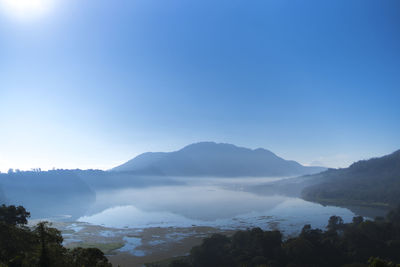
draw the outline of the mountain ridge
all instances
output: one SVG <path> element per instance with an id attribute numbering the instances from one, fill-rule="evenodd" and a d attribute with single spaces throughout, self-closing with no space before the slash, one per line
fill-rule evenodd
<path id="1" fill-rule="evenodd" d="M 327 169 L 322 167 L 314 167 L 304 166 L 297 162 L 292 160 L 286 160 L 278 156 L 269 150 L 262 148 L 252 149 L 241 147 L 226 143 L 204 142 L 198 142 L 186 146 L 179 150 L 171 152 L 148 152 L 141 154 L 125 163 L 110 170 L 110 171 L 129 172 L 134 172 L 140 174 L 174 176 L 201 176 L 232 177 L 247 176 L 251 177 L 272 176 L 292 176 L 317 173 Z"/>
<path id="2" fill-rule="evenodd" d="M 319 180 L 320 183 L 304 188 L 301 195 L 304 199 L 325 204 L 334 204 L 341 205 L 341 203 L 365 205 L 368 206 L 395 206 L 400 204 L 399 196 L 400 192 L 400 149 L 390 154 L 381 157 L 377 157 L 366 160 L 361 160 L 354 163 L 347 168 L 337 169 L 330 169 L 324 172 L 310 176 L 309 179 Z"/>

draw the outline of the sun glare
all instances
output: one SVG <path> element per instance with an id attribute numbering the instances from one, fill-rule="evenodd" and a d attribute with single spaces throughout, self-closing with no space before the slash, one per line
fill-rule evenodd
<path id="1" fill-rule="evenodd" d="M 1 7 L 6 14 L 10 15 L 19 19 L 30 19 L 39 17 L 45 15 L 49 10 L 51 8 L 52 0 L 0 0 Z"/>

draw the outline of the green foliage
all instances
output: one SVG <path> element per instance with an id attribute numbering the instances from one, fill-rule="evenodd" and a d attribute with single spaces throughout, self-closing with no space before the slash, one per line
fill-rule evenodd
<path id="1" fill-rule="evenodd" d="M 353 164 L 348 168 L 340 169 L 332 169 L 309 177 L 315 181 L 321 181 L 316 184 L 310 186 L 303 189 L 302 194 L 303 199 L 319 202 L 323 204 L 356 205 L 374 206 L 383 208 L 394 207 L 400 204 L 400 150 L 389 155 L 364 161 L 360 161 Z"/>
<path id="2" fill-rule="evenodd" d="M 72 260 L 72 266 L 80 267 L 81 266 L 87 266 L 106 267 L 111 266 L 107 259 L 102 251 L 96 248 L 89 248 L 83 249 L 85 248 L 76 248 L 69 252 L 71 260 Z"/>
<path id="3" fill-rule="evenodd" d="M 380 259 L 381 258 L 377 258 L 371 257 L 368 262 L 369 263 L 368 267 L 400 267 L 400 264 L 396 264 L 392 262 Z"/>
<path id="4" fill-rule="evenodd" d="M 398 207 L 392 210 L 388 213 L 387 218 L 390 222 L 397 224 L 400 224 L 400 204 Z"/>
<path id="5" fill-rule="evenodd" d="M 0 222 L 0 267 L 4 266 L 15 267 L 68 267 L 72 266 L 81 267 L 106 267 L 111 266 L 107 259 L 100 250 L 93 248 L 86 248 L 88 249 L 78 248 L 73 250 L 69 250 L 62 246 L 63 239 L 59 230 L 51 227 L 49 223 L 45 222 L 40 222 L 32 229 L 25 226 L 27 217 L 30 217 L 23 207 L 7 206 L 0 207 L 2 218 Z"/>
<path id="6" fill-rule="evenodd" d="M 329 219 L 328 223 L 327 228 L 329 231 L 335 231 L 343 229 L 344 225 L 343 219 L 341 217 L 337 216 L 331 216 Z"/>
<path id="7" fill-rule="evenodd" d="M 115 250 L 117 250 L 123 247 L 124 245 L 124 243 L 123 242 L 103 243 L 94 243 L 80 242 L 79 245 L 82 248 L 97 248 L 107 254 L 111 254 L 115 253 Z"/>
<path id="8" fill-rule="evenodd" d="M 219 234 L 215 234 L 210 237 L 203 240 L 203 244 L 192 249 L 191 254 L 195 262 L 194 266 L 199 266 L 199 267 L 203 266 L 216 267 L 230 267 L 232 262 L 231 258 L 232 258 L 229 252 L 230 246 L 230 239 L 223 235 Z"/>
<path id="9" fill-rule="evenodd" d="M 20 225 L 27 224 L 27 220 L 30 216 L 30 213 L 26 211 L 24 207 L 20 206 L 17 207 L 13 205 L 9 206 L 5 206 L 4 204 L 0 206 L 0 222 L 13 225 Z"/>
<path id="10" fill-rule="evenodd" d="M 230 237 L 219 234 L 215 234 L 205 239 L 201 245 L 192 248 L 190 255 L 186 258 L 173 261 L 168 265 L 172 267 L 218 267 L 228 266 L 233 267 L 287 267 L 291 266 L 296 267 L 302 266 L 307 267 L 336 267 L 340 266 L 353 267 L 400 267 L 392 262 L 400 262 L 400 224 L 392 221 L 397 212 L 395 210 L 386 220 L 366 221 L 361 217 L 354 217 L 352 222 L 345 224 L 341 218 L 336 216 L 330 217 L 327 232 L 319 229 L 312 229 L 310 225 L 305 225 L 298 237 L 283 240 L 280 231 L 264 231 L 259 228 L 243 231 L 239 231 Z"/>

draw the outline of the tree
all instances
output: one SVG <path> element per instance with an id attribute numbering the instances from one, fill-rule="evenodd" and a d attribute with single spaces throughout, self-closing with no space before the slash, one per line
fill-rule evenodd
<path id="1" fill-rule="evenodd" d="M 212 267 L 225 267 L 232 266 L 232 258 L 229 253 L 230 249 L 230 239 L 222 234 L 213 234 L 211 237 L 204 239 L 203 244 L 197 247 L 194 247 L 191 251 L 191 255 L 195 263 L 194 265 L 197 267 L 201 267 L 205 266 Z"/>
<path id="2" fill-rule="evenodd" d="M 387 220 L 391 222 L 396 224 L 400 224 L 400 205 L 398 206 L 394 209 L 390 211 L 387 215 Z"/>
<path id="3" fill-rule="evenodd" d="M 364 223 L 364 218 L 361 216 L 355 216 L 357 217 L 353 217 L 352 221 L 353 225 L 358 225 L 362 223 L 363 221 Z"/>
<path id="4" fill-rule="evenodd" d="M 86 266 L 106 267 L 110 267 L 111 265 L 108 261 L 108 259 L 107 259 L 102 251 L 96 248 L 88 248 L 84 249 L 84 248 L 79 247 L 74 249 L 70 252 L 70 253 L 72 261 L 72 265 L 77 267 Z"/>
<path id="5" fill-rule="evenodd" d="M 369 264 L 368 267 L 400 267 L 400 264 L 395 264 L 395 263 L 380 259 L 381 258 L 377 258 L 371 257 L 368 261 Z"/>
<path id="6" fill-rule="evenodd" d="M 11 267 L 26 267 L 31 266 L 50 267 L 68 267 L 72 266 L 79 267 L 110 267 L 111 265 L 108 261 L 103 252 L 96 248 L 67 250 L 62 244 L 63 240 L 61 233 L 58 229 L 50 227 L 48 222 L 41 222 L 33 229 L 26 226 L 25 225 L 30 214 L 21 206 L 18 207 L 1 205 L 0 208 L 0 267 L 6 266 Z"/>
<path id="7" fill-rule="evenodd" d="M 37 231 L 39 235 L 39 237 L 41 248 L 39 261 L 39 265 L 42 267 L 46 267 L 50 266 L 49 255 L 48 257 L 47 248 L 47 243 L 45 229 L 45 223 L 41 222 L 42 223 L 39 223 L 37 227 Z"/>
<path id="8" fill-rule="evenodd" d="M 335 231 L 343 229 L 343 225 L 344 225 L 343 219 L 339 216 L 335 216 L 335 215 L 330 217 L 328 222 L 327 229 L 330 231 Z"/>
<path id="9" fill-rule="evenodd" d="M 39 264 L 41 267 L 54 266 L 68 266 L 67 249 L 62 246 L 63 239 L 61 233 L 58 229 L 50 227 L 48 222 L 39 222 L 33 231 L 36 237 L 38 245 L 39 255 Z"/>
<path id="10" fill-rule="evenodd" d="M 27 220 L 30 216 L 30 213 L 26 211 L 24 207 L 20 206 L 17 207 L 13 205 L 9 206 L 5 206 L 4 204 L 0 206 L 0 222 L 3 222 L 7 224 L 16 225 L 23 225 L 27 224 Z"/>

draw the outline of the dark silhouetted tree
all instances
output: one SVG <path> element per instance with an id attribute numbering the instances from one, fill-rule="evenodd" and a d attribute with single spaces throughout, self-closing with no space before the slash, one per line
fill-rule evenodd
<path id="1" fill-rule="evenodd" d="M 3 222 L 7 224 L 16 225 L 22 225 L 27 224 L 27 220 L 30 216 L 30 213 L 26 211 L 24 207 L 20 206 L 17 207 L 13 205 L 9 206 L 5 206 L 4 204 L 0 206 L 0 222 Z"/>
<path id="2" fill-rule="evenodd" d="M 328 223 L 327 228 L 329 231 L 335 231 L 343 229 L 343 225 L 344 225 L 343 219 L 339 216 L 331 216 L 329 219 Z"/>

